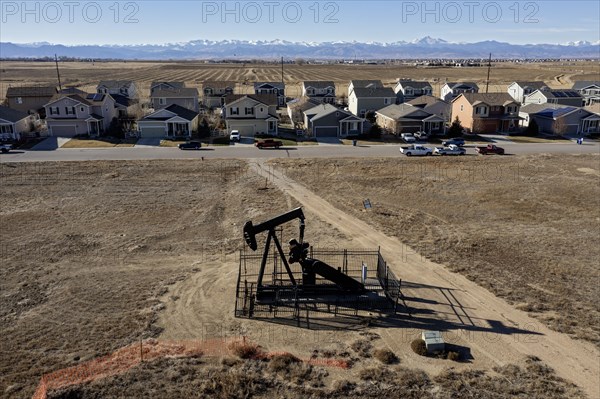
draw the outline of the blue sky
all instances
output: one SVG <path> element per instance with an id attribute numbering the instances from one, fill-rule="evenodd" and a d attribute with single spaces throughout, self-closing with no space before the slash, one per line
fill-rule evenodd
<path id="1" fill-rule="evenodd" d="M 21 43 L 42 42 L 69 44 L 108 44 L 173 43 L 199 39 L 218 40 L 228 39 L 310 41 L 372 41 L 389 42 L 414 39 L 429 36 L 455 42 L 472 42 L 486 40 L 495 40 L 513 43 L 565 43 L 571 41 L 585 40 L 593 42 L 600 40 L 600 2 L 596 1 L 411 1 L 320 1 L 310 0 L 282 1 L 276 0 L 225 2 L 219 1 L 72 1 L 68 0 L 29 2 L 0 0 L 1 12 L 0 41 Z"/>

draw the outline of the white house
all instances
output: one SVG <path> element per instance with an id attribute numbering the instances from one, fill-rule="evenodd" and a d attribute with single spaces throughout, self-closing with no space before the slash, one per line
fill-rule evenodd
<path id="1" fill-rule="evenodd" d="M 321 103 L 329 103 L 331 104 L 335 103 L 336 99 L 335 85 L 333 81 L 304 81 L 302 88 L 302 95 L 308 97 Z"/>
<path id="2" fill-rule="evenodd" d="M 442 86 L 440 94 L 440 99 L 450 102 L 461 94 L 464 93 L 478 93 L 479 87 L 473 82 L 447 82 Z"/>
<path id="3" fill-rule="evenodd" d="M 532 93 L 537 90 L 549 90 L 549 87 L 542 81 L 532 81 L 528 82 L 524 81 L 515 81 L 508 86 L 507 91 L 510 96 L 518 102 L 523 103 L 526 96 Z"/>
<path id="4" fill-rule="evenodd" d="M 399 103 L 406 102 L 421 96 L 432 96 L 433 89 L 430 83 L 426 81 L 415 81 L 408 79 L 400 79 L 396 84 L 394 88 Z"/>

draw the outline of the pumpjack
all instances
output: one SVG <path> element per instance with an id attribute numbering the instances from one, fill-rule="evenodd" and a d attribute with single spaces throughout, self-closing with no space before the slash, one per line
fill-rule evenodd
<path id="1" fill-rule="evenodd" d="M 364 284 L 343 273 L 339 268 L 337 269 L 317 259 L 313 259 L 308 256 L 310 244 L 304 241 L 305 217 L 301 208 L 297 208 L 288 212 L 266 221 L 257 225 L 253 225 L 252 221 L 246 222 L 243 229 L 244 239 L 251 250 L 256 251 L 258 247 L 256 237 L 260 233 L 267 232 L 267 237 L 263 253 L 256 286 L 256 301 L 270 301 L 276 294 L 275 287 L 262 284 L 272 241 L 274 243 L 292 286 L 300 293 L 313 296 L 361 294 L 366 291 Z M 276 234 L 276 228 L 295 219 L 299 220 L 299 238 L 289 240 L 289 252 L 287 258 L 284 253 L 280 242 Z M 298 262 L 302 269 L 302 282 L 296 281 L 292 272 L 290 265 Z M 317 275 L 326 280 L 317 282 Z"/>

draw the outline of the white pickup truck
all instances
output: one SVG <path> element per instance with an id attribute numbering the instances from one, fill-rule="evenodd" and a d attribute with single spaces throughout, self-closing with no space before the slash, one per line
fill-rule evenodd
<path id="1" fill-rule="evenodd" d="M 406 155 L 407 156 L 428 156 L 432 155 L 433 151 L 429 148 L 421 145 L 413 145 L 405 147 L 400 147 L 400 151 L 401 153 Z"/>

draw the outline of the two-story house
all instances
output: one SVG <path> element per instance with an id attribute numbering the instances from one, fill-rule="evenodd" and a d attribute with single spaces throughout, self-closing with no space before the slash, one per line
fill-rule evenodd
<path id="1" fill-rule="evenodd" d="M 270 94 L 277 96 L 277 106 L 283 106 L 286 104 L 285 87 L 285 83 L 281 82 L 254 82 L 254 94 L 258 95 L 265 94 L 269 95 Z"/>
<path id="2" fill-rule="evenodd" d="M 152 108 L 156 110 L 168 107 L 170 105 L 175 104 L 193 111 L 198 112 L 199 110 L 199 94 L 197 88 L 187 88 L 184 82 L 152 82 L 150 90 L 150 100 Z"/>
<path id="3" fill-rule="evenodd" d="M 454 120 L 457 116 L 464 129 L 471 132 L 480 133 L 510 132 L 516 130 L 520 121 L 519 112 L 520 104 L 507 93 L 498 93 L 462 93 L 452 101 L 452 114 L 451 119 Z"/>
<path id="4" fill-rule="evenodd" d="M 399 103 L 407 102 L 418 97 L 423 96 L 431 96 L 433 92 L 433 89 L 430 83 L 426 81 L 416 81 L 408 79 L 400 79 L 396 84 L 394 88 L 394 92 L 395 92 Z"/>
<path id="5" fill-rule="evenodd" d="M 208 108 L 222 107 L 225 103 L 225 98 L 233 94 L 236 86 L 236 83 L 232 81 L 207 81 L 203 83 L 202 95 L 203 93 L 203 105 Z"/>
<path id="6" fill-rule="evenodd" d="M 138 93 L 137 92 L 137 88 L 135 82 L 131 80 L 105 80 L 99 82 L 96 89 L 97 93 L 104 94 L 110 94 L 114 99 L 115 94 L 129 98 L 136 98 Z"/>
<path id="7" fill-rule="evenodd" d="M 336 100 L 336 92 L 335 85 L 333 81 L 304 81 L 302 87 L 302 95 L 308 97 L 321 103 L 325 103 L 334 104 Z"/>
<path id="8" fill-rule="evenodd" d="M 450 102 L 458 96 L 463 93 L 479 93 L 479 87 L 473 82 L 447 82 L 441 87 L 440 92 L 440 99 Z"/>
<path id="9" fill-rule="evenodd" d="M 47 126 L 50 135 L 66 137 L 72 137 L 76 135 L 85 134 L 92 136 L 98 136 L 104 133 L 109 128 L 111 123 L 116 119 L 116 111 L 114 99 L 108 94 L 104 94 L 94 93 L 85 95 L 85 98 L 77 94 L 59 94 L 53 96 L 53 99 L 45 105 Z"/>
<path id="10" fill-rule="evenodd" d="M 278 118 L 276 111 L 278 102 L 276 94 L 264 94 L 260 95 L 231 95 L 225 98 L 225 104 L 223 107 L 222 116 L 225 120 L 228 133 L 234 130 L 238 130 L 242 136 L 249 137 L 253 137 L 257 134 L 267 134 L 278 135 Z"/>
<path id="11" fill-rule="evenodd" d="M 551 90 L 543 81 L 515 81 L 508 86 L 507 91 L 511 96 L 514 99 L 520 103 L 523 103 L 526 96 L 532 93 L 537 90 Z"/>
<path id="12" fill-rule="evenodd" d="M 424 131 L 432 135 L 436 135 L 443 134 L 444 130 L 444 120 L 441 116 L 433 114 L 423 109 L 406 103 L 394 104 L 381 109 L 376 112 L 376 123 L 386 132 L 392 134 L 399 135 L 402 133 L 413 133 L 419 131 Z"/>
<path id="13" fill-rule="evenodd" d="M 584 101 L 582 96 L 577 91 L 571 90 L 537 90 L 524 97 L 523 105 L 534 104 L 552 103 L 553 104 L 567 105 L 577 107 L 582 107 Z"/>
<path id="14" fill-rule="evenodd" d="M 299 129 L 305 129 L 304 122 L 304 111 L 314 107 L 320 103 L 316 100 L 314 100 L 307 97 L 299 97 L 301 98 L 294 99 L 287 103 L 287 113 L 294 126 L 294 128 Z"/>
<path id="15" fill-rule="evenodd" d="M 16 141 L 21 139 L 22 135 L 31 131 L 34 127 L 34 115 L 31 115 L 26 112 L 16 110 L 0 105 L 0 141 Z"/>
<path id="16" fill-rule="evenodd" d="M 600 81 L 575 81 L 571 89 L 578 92 L 583 98 L 585 107 L 586 106 L 600 103 Z"/>
<path id="17" fill-rule="evenodd" d="M 349 95 L 348 98 L 348 108 L 351 113 L 363 119 L 368 113 L 373 112 L 392 104 L 395 104 L 396 100 L 396 96 L 393 90 L 388 87 L 383 87 L 375 88 L 371 87 L 367 88 L 355 87 Z"/>
<path id="18" fill-rule="evenodd" d="M 352 93 L 355 88 L 383 88 L 384 86 L 381 80 L 351 80 L 348 86 L 348 96 Z"/>
<path id="19" fill-rule="evenodd" d="M 451 104 L 434 96 L 429 95 L 427 96 L 421 96 L 407 102 L 406 103 L 422 109 L 430 114 L 435 115 L 439 117 L 444 121 L 441 134 L 445 134 L 446 128 L 451 122 Z M 438 134 L 437 132 L 430 134 Z"/>
<path id="20" fill-rule="evenodd" d="M 346 137 L 350 135 L 357 135 L 363 132 L 364 119 L 356 116 L 347 111 L 342 110 L 328 103 L 323 103 L 304 111 L 304 124 L 307 136 L 311 136 L 316 138 L 331 137 Z"/>
<path id="21" fill-rule="evenodd" d="M 165 138 L 170 139 L 183 138 L 191 138 L 193 132 L 198 130 L 198 112 L 189 109 L 176 104 L 172 104 L 143 117 L 137 121 L 137 125 L 140 132 L 140 137 L 145 138 Z"/>
<path id="22" fill-rule="evenodd" d="M 44 111 L 44 105 L 48 103 L 57 92 L 57 88 L 53 86 L 23 86 L 19 87 L 8 87 L 6 94 L 7 103 L 9 108 L 22 112 L 33 113 L 40 113 L 40 116 L 45 117 Z"/>

